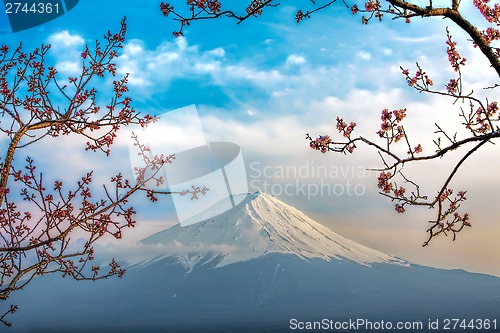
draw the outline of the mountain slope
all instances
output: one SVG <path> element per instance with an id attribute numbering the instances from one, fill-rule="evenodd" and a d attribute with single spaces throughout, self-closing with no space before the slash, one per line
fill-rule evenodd
<path id="1" fill-rule="evenodd" d="M 366 319 L 374 321 L 421 321 L 426 324 L 428 319 L 445 318 L 480 318 L 493 320 L 500 317 L 500 278 L 454 270 L 450 271 L 411 265 L 407 267 L 377 262 L 370 267 L 347 260 L 326 261 L 318 258 L 304 260 L 292 254 L 272 253 L 261 257 L 216 268 L 210 263 L 198 266 L 189 274 L 175 258 L 165 258 L 148 265 L 129 269 L 123 279 L 110 279 L 96 283 L 80 283 L 55 277 L 34 282 L 18 297 L 12 301 L 20 306 L 20 312 L 16 313 L 14 333 L 34 332 L 113 333 L 159 332 L 186 333 L 205 332 L 216 333 L 295 332 L 289 328 L 289 320 L 293 318 L 304 321 L 328 319 L 339 321 Z M 363 328 L 351 331 L 370 332 Z"/>

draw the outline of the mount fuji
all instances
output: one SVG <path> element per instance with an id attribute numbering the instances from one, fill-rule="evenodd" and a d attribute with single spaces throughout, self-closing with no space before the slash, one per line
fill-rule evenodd
<path id="1" fill-rule="evenodd" d="M 130 265 L 124 277 L 94 283 L 78 282 L 53 276 L 33 282 L 12 301 L 20 306 L 19 319 L 13 318 L 15 332 L 293 332 L 293 323 L 327 320 L 341 321 L 362 319 L 369 321 L 422 321 L 424 333 L 429 320 L 449 318 L 500 320 L 500 278 L 458 270 L 446 270 L 421 266 L 367 247 L 341 236 L 276 198 L 263 193 L 254 193 L 246 196 L 239 205 L 224 212 L 225 202 L 212 207 L 203 222 L 183 227 L 177 225 L 143 239 L 140 246 L 152 249 L 150 257 Z"/>
<path id="2" fill-rule="evenodd" d="M 305 260 L 315 258 L 322 259 L 326 261 L 337 260 L 348 260 L 364 265 L 369 265 L 375 263 L 387 263 L 408 266 L 407 262 L 364 246 L 339 235 L 328 228 L 313 220 L 301 212 L 272 196 L 258 192 L 253 194 L 248 194 L 241 202 L 237 207 L 200 223 L 184 227 L 178 225 L 153 235 L 141 241 L 145 244 L 155 246 L 177 246 L 180 252 L 184 249 L 190 249 L 183 254 L 177 254 L 177 258 L 189 272 L 197 265 L 205 264 L 214 261 L 216 267 L 222 267 L 231 264 L 261 257 L 272 253 L 289 254 Z M 226 206 L 223 201 L 210 209 L 209 213 L 214 216 Z M 156 259 L 169 257 L 175 254 L 169 253 Z"/>

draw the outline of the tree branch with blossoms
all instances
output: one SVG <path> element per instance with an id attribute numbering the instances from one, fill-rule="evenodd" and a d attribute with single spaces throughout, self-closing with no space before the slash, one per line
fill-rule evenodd
<path id="1" fill-rule="evenodd" d="M 429 152 L 420 144 L 412 144 L 404 125 L 407 110 L 403 108 L 391 111 L 384 109 L 381 114 L 381 123 L 377 133 L 381 141 L 371 140 L 364 136 L 353 136 L 356 123 L 349 123 L 338 117 L 336 123 L 336 127 L 342 139 L 336 140 L 328 135 L 322 135 L 314 138 L 307 134 L 310 147 L 323 153 L 353 153 L 359 144 L 365 144 L 377 150 L 382 160 L 383 166 L 379 169 L 378 186 L 382 194 L 394 202 L 396 211 L 403 214 L 408 206 L 425 206 L 436 210 L 436 217 L 431 221 L 424 247 L 435 237 L 441 234 L 450 235 L 455 239 L 458 233 L 471 224 L 469 214 L 460 212 L 462 203 L 466 200 L 465 191 L 454 192 L 450 187 L 452 181 L 457 175 L 463 163 L 482 147 L 500 137 L 500 129 L 497 123 L 500 119 L 498 103 L 487 99 L 480 99 L 473 91 L 465 92 L 461 69 L 466 64 L 467 60 L 460 55 L 451 34 L 447 28 L 445 44 L 449 62 L 456 75 L 449 80 L 442 89 L 434 89 L 434 82 L 417 62 L 415 72 L 411 73 L 409 69 L 401 68 L 402 73 L 408 85 L 421 93 L 437 95 L 450 98 L 453 104 L 460 100 L 468 107 L 461 107 L 459 116 L 468 134 L 460 137 L 456 134 L 447 133 L 440 124 L 436 124 L 435 151 Z M 500 39 L 500 4 L 490 4 L 490 0 L 471 0 L 474 6 L 482 16 L 487 26 L 483 31 L 466 19 L 469 13 L 461 9 L 461 0 L 450 0 L 436 7 L 431 0 L 424 2 L 396 0 L 369 0 L 361 2 L 342 0 L 310 0 L 304 7 L 296 11 L 295 18 L 296 23 L 312 17 L 318 12 L 337 5 L 343 10 L 347 9 L 354 15 L 361 14 L 361 23 L 367 25 L 373 20 L 382 21 L 386 17 L 396 20 L 402 19 L 409 24 L 413 18 L 427 19 L 433 17 L 440 17 L 448 20 L 470 37 L 468 41 L 484 55 L 492 69 L 500 78 L 500 49 L 497 44 Z M 434 195 L 423 195 L 418 184 L 405 176 L 403 166 L 441 158 L 458 149 L 467 149 Z M 160 9 L 166 17 L 172 13 L 181 24 L 181 29 L 193 21 L 222 17 L 215 14 L 224 12 L 220 9 L 231 3 L 217 1 L 216 13 L 208 5 L 216 1 L 187 1 L 188 6 L 193 14 L 193 8 L 199 8 L 195 15 L 183 15 L 183 11 L 168 4 L 162 3 Z M 279 3 L 272 1 L 251 1 L 247 8 L 247 16 L 235 15 L 232 9 L 227 17 L 236 19 L 238 23 L 258 15 Z M 399 144 L 405 147 L 406 155 L 402 156 L 393 148 Z M 498 82 L 484 89 L 494 89 L 500 86 Z M 251 9 L 255 4 L 259 6 L 255 14 Z"/>
<path id="2" fill-rule="evenodd" d="M 461 139 L 457 139 L 457 134 L 449 135 L 440 125 L 436 124 L 436 132 L 439 136 L 434 142 L 436 148 L 435 152 L 422 156 L 423 150 L 421 143 L 413 147 L 402 123 L 406 115 L 407 109 L 402 109 L 390 111 L 386 109 L 382 111 L 380 128 L 376 133 L 386 144 L 378 144 L 362 136 L 352 138 L 352 133 L 356 124 L 347 125 L 342 118 L 337 118 L 337 130 L 347 140 L 343 141 L 335 141 L 324 135 L 314 139 L 308 133 L 306 137 L 310 142 L 310 147 L 321 152 L 352 153 L 356 147 L 356 143 L 360 142 L 374 147 L 378 150 L 384 165 L 379 171 L 378 182 L 380 193 L 396 203 L 395 210 L 399 213 L 404 213 L 407 206 L 426 206 L 436 210 L 436 219 L 429 221 L 432 225 L 427 229 L 428 239 L 424 242 L 424 246 L 428 245 L 432 238 L 441 234 L 451 234 L 455 240 L 457 234 L 465 228 L 471 226 L 469 213 L 458 213 L 462 202 L 466 200 L 465 191 L 459 191 L 454 197 L 450 184 L 465 161 L 481 147 L 492 140 L 500 137 L 500 129 L 496 124 L 500 119 L 497 102 L 484 102 L 473 96 L 472 92 L 467 94 L 463 93 L 461 68 L 466 64 L 466 59 L 459 54 L 456 45 L 447 29 L 447 52 L 450 65 L 457 74 L 456 78 L 451 79 L 442 91 L 433 89 L 433 81 L 417 62 L 415 75 L 411 75 L 408 69 L 400 68 L 409 86 L 422 93 L 436 94 L 452 98 L 454 102 L 458 100 L 470 102 L 468 114 L 462 107 L 460 117 L 464 120 L 463 124 L 471 135 Z M 441 186 L 436 195 L 431 197 L 422 195 L 419 185 L 405 176 L 403 170 L 404 166 L 418 162 L 441 158 L 447 154 L 470 144 L 476 144 L 469 148 L 455 166 Z M 407 155 L 403 157 L 395 153 L 393 148 L 398 142 L 402 142 L 407 148 Z M 399 175 L 406 187 L 400 186 L 396 180 Z M 407 189 L 408 185 L 411 189 L 409 194 Z"/>
<path id="3" fill-rule="evenodd" d="M 85 150 L 89 153 L 97 152 L 109 156 L 118 132 L 121 128 L 132 125 L 147 126 L 158 119 L 148 115 L 141 116 L 131 105 L 132 99 L 125 95 L 128 91 L 128 75 L 112 81 L 112 95 L 108 103 L 102 108 L 98 103 L 99 91 L 94 87 L 97 79 L 116 76 L 115 61 L 125 39 L 126 25 L 125 18 L 118 33 L 105 33 L 103 43 L 96 41 L 92 49 L 86 46 L 81 55 L 81 71 L 78 76 L 62 78 L 54 67 L 46 67 L 50 45 L 43 45 L 28 54 L 24 52 L 21 44 L 12 51 L 6 46 L 0 47 L 0 134 L 8 143 L 0 160 L 0 300 L 7 300 L 13 292 L 21 290 L 31 282 L 35 277 L 55 273 L 78 280 L 96 280 L 123 275 L 125 271 L 113 258 L 105 268 L 94 264 L 94 244 L 106 234 L 120 240 L 123 229 L 135 227 L 136 212 L 129 202 L 138 191 L 145 191 L 150 201 L 156 201 L 157 194 L 192 194 L 195 199 L 208 190 L 191 189 L 180 192 L 156 191 L 147 189 L 147 182 L 162 184 L 164 180 L 158 171 L 166 164 L 174 162 L 175 155 L 150 156 L 148 147 L 136 140 L 135 144 L 143 164 L 135 170 L 135 181 L 126 180 L 120 172 L 103 184 L 95 184 L 93 171 L 87 172 L 84 176 L 75 178 L 74 184 L 57 179 L 48 179 L 47 173 L 40 170 L 32 158 L 27 157 L 24 164 L 20 163 L 17 153 L 21 150 L 35 148 L 38 142 L 48 137 L 80 136 L 87 140 Z M 7 325 L 6 316 L 15 312 L 18 307 L 12 306 L 0 318 L 0 322 Z"/>
<path id="4" fill-rule="evenodd" d="M 220 18 L 225 17 L 237 20 L 238 24 L 248 19 L 249 18 L 261 15 L 265 7 L 275 7 L 280 4 L 272 0 L 252 0 L 246 8 L 245 11 L 240 14 L 232 10 L 221 10 L 221 3 L 217 0 L 187 0 L 187 4 L 189 12 L 187 15 L 176 10 L 175 7 L 168 3 L 161 2 L 160 6 L 160 10 L 164 16 L 172 15 L 174 20 L 179 22 L 180 26 L 178 30 L 174 31 L 173 34 L 176 37 L 182 36 L 184 28 L 189 25 L 194 21 Z"/>

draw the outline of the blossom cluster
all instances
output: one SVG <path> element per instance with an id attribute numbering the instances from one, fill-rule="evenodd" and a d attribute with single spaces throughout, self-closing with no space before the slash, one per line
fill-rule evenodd
<path id="1" fill-rule="evenodd" d="M 326 153 L 329 149 L 329 145 L 334 142 L 332 142 L 330 136 L 327 135 L 321 136 L 313 140 L 311 138 L 309 146 L 313 149 L 318 150 L 322 152 L 322 153 Z"/>
<path id="2" fill-rule="evenodd" d="M 390 193 L 393 188 L 393 184 L 390 181 L 393 176 L 394 175 L 390 172 L 386 172 L 382 171 L 379 175 L 378 180 L 378 188 L 381 189 L 385 194 Z"/>
<path id="3" fill-rule="evenodd" d="M 384 138 L 388 139 L 392 144 L 392 141 L 397 142 L 402 139 L 405 135 L 403 126 L 399 123 L 406 117 L 406 109 L 401 109 L 393 110 L 392 112 L 387 109 L 383 109 L 381 113 L 381 121 L 380 130 L 376 132 L 380 138 Z"/>
<path id="4" fill-rule="evenodd" d="M 336 123 L 336 128 L 343 137 L 349 139 L 349 143 L 345 146 L 345 148 L 349 153 L 353 153 L 353 152 L 356 147 L 356 145 L 352 142 L 351 137 L 351 135 L 356 126 L 356 122 L 350 122 L 348 125 L 342 118 L 338 117 L 336 119 L 337 125 Z"/>
<path id="5" fill-rule="evenodd" d="M 248 6 L 246 9 L 247 14 L 252 15 L 261 15 L 262 13 L 263 0 L 253 0 L 252 1 Z"/>
<path id="6" fill-rule="evenodd" d="M 423 71 L 418 63 L 417 62 L 417 67 L 418 69 L 413 76 L 410 76 L 410 73 L 408 69 L 402 69 L 402 72 L 405 77 L 407 81 L 408 86 L 418 88 L 416 89 L 424 90 L 429 89 L 430 86 L 433 86 L 433 82 L 427 74 L 427 73 Z"/>
<path id="7" fill-rule="evenodd" d="M 168 3 L 161 2 L 160 6 L 160 10 L 164 16 L 168 16 L 174 9 L 174 7 Z"/>
<path id="8" fill-rule="evenodd" d="M 337 123 L 336 127 L 340 134 L 341 133 L 345 138 L 349 138 L 351 135 L 353 131 L 356 126 L 356 123 L 352 122 L 348 125 L 342 118 L 337 117 L 336 119 Z"/>
<path id="9" fill-rule="evenodd" d="M 466 62 L 466 58 L 462 57 L 461 56 L 458 52 L 456 48 L 457 43 L 453 41 L 451 36 L 447 30 L 447 42 L 446 40 L 447 50 L 448 60 L 450 63 L 453 69 L 457 72 L 459 71 L 461 66 L 464 66 Z"/>
<path id="10" fill-rule="evenodd" d="M 487 21 L 491 23 L 500 23 L 500 4 L 496 3 L 494 5 L 492 9 L 488 4 L 491 0 L 473 0 L 474 5 L 478 8 L 480 12 Z"/>
<path id="11" fill-rule="evenodd" d="M 493 129 L 493 122 L 500 120 L 500 113 L 498 115 L 499 107 L 497 102 L 491 102 L 487 104 L 486 109 L 484 109 L 482 105 L 478 107 L 475 113 L 475 121 L 470 121 L 466 124 L 466 128 L 471 130 L 475 133 L 479 133 L 483 134 L 488 132 Z M 497 116 L 495 120 L 494 116 Z"/>

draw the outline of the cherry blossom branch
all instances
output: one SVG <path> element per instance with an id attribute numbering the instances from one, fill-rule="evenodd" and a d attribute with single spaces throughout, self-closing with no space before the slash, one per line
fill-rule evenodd
<path id="1" fill-rule="evenodd" d="M 262 10 L 266 7 L 274 7 L 279 5 L 279 3 L 273 3 L 274 0 L 252 0 L 245 10 L 246 14 L 236 14 L 236 11 L 228 10 L 221 11 L 221 3 L 217 0 L 189 0 L 187 3 L 191 15 L 185 15 L 175 10 L 174 6 L 168 3 L 161 2 L 160 9 L 164 16 L 169 16 L 171 13 L 174 17 L 174 20 L 180 22 L 180 28 L 172 33 L 176 37 L 182 36 L 184 27 L 190 25 L 192 21 L 215 19 L 222 17 L 225 17 L 237 20 L 237 25 L 251 17 L 262 15 Z"/>
<path id="2" fill-rule="evenodd" d="M 93 86 L 96 78 L 116 75 L 115 59 L 125 40 L 126 26 L 125 18 L 118 33 L 108 32 L 104 37 L 105 43 L 96 40 L 93 51 L 87 45 L 81 55 L 82 69 L 79 76 L 62 79 L 54 67 L 46 67 L 46 55 L 51 47 L 45 44 L 29 53 L 24 53 L 20 44 L 11 54 L 7 46 L 0 47 L 0 133 L 11 139 L 0 162 L 0 299 L 5 300 L 15 291 L 22 289 L 32 281 L 34 277 L 58 272 L 77 280 L 97 280 L 116 275 L 120 277 L 125 272 L 113 258 L 107 270 L 93 264 L 95 243 L 105 235 L 120 239 L 123 229 L 134 227 L 136 210 L 129 204 L 134 194 L 145 191 L 150 201 L 157 201 L 157 195 L 172 194 L 185 195 L 190 193 L 194 201 L 209 189 L 195 188 L 177 192 L 149 190 L 146 185 L 149 181 L 161 185 L 164 180 L 159 173 L 165 164 L 170 163 L 175 159 L 174 155 L 149 156 L 149 147 L 140 143 L 133 133 L 143 164 L 136 168 L 134 182 L 124 179 L 121 173 L 111 177 L 108 184 L 94 185 L 92 170 L 76 181 L 71 187 L 59 180 L 48 181 L 43 172 L 39 172 L 33 159 L 28 157 L 24 166 L 20 167 L 16 157 L 19 149 L 34 147 L 40 141 L 48 136 L 55 137 L 66 135 L 81 136 L 88 140 L 85 150 L 92 152 L 102 151 L 107 157 L 119 131 L 122 127 L 134 124 L 144 127 L 158 119 L 148 115 L 142 116 L 131 107 L 132 98 L 124 96 L 128 91 L 128 74 L 112 82 L 112 96 L 104 109 L 96 104 L 99 93 Z M 77 234 L 85 243 L 80 245 L 71 239 Z M 9 324 L 3 318 L 14 311 L 7 311 L 0 319 L 0 323 Z"/>
<path id="3" fill-rule="evenodd" d="M 432 8 L 426 7 L 424 8 L 406 1 L 398 0 L 387 0 L 392 6 L 400 8 L 410 11 L 422 17 L 430 17 L 434 16 L 437 17 L 441 16 L 449 19 L 456 24 L 471 37 L 474 43 L 486 57 L 499 76 L 500 76 L 500 63 L 499 56 L 491 48 L 488 41 L 483 34 L 478 29 L 462 16 L 458 9 L 458 3 L 454 0 L 451 8 Z M 483 3 L 487 3 L 480 0 L 474 2 L 478 8 Z"/>

